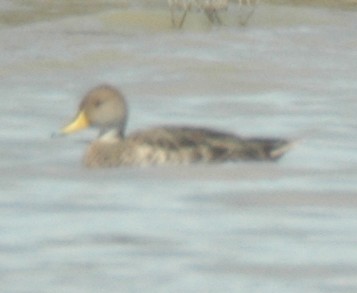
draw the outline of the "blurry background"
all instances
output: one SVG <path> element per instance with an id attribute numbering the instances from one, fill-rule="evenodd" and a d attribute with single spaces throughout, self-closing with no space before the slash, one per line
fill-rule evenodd
<path id="1" fill-rule="evenodd" d="M 229 292 L 357 292 L 357 259 L 356 128 L 357 16 L 355 1 L 261 1 L 244 27 L 238 23 L 241 11 L 234 1 L 220 15 L 223 25 L 212 25 L 203 13 L 190 11 L 181 30 L 172 28 L 167 1 L 30 1 L 1 1 L 0 6 L 0 100 L 0 212 L 0 292 Z M 72 119 L 81 97 L 89 88 L 103 82 L 120 87 L 127 97 L 130 108 L 129 130 L 164 124 L 199 125 L 249 136 L 274 136 L 301 140 L 299 144 L 277 163 L 245 163 L 169 168 L 86 170 L 81 165 L 81 158 L 87 143 L 97 135 L 90 130 L 71 137 L 51 139 L 51 134 Z"/>

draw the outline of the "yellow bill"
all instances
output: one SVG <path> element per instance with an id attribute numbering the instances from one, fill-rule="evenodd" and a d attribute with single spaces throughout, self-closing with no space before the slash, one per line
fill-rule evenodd
<path id="1" fill-rule="evenodd" d="M 61 133 L 64 134 L 69 134 L 83 129 L 88 127 L 89 126 L 89 122 L 84 112 L 85 111 L 80 111 L 76 117 L 73 121 L 63 128 L 61 129 Z"/>

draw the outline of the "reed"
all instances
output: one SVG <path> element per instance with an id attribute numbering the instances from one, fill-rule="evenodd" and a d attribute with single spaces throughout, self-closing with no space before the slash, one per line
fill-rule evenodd
<path id="1" fill-rule="evenodd" d="M 207 17 L 212 24 L 222 24 L 222 21 L 219 15 L 219 11 L 227 10 L 230 2 L 235 2 L 238 6 L 238 11 L 240 12 L 245 11 L 248 7 L 248 13 L 239 13 L 239 22 L 241 25 L 245 25 L 254 12 L 255 9 L 258 4 L 259 0 L 237 0 L 233 1 L 225 0 L 168 0 L 168 4 L 170 9 L 172 26 L 176 28 L 182 28 L 183 25 L 187 16 L 190 11 L 203 12 Z"/>

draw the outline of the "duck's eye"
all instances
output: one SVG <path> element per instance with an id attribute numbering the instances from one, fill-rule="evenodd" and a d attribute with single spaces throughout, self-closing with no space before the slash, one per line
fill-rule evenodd
<path id="1" fill-rule="evenodd" d="M 95 102 L 94 100 L 94 105 L 96 108 L 100 107 L 103 103 L 103 101 L 101 100 L 96 100 Z"/>

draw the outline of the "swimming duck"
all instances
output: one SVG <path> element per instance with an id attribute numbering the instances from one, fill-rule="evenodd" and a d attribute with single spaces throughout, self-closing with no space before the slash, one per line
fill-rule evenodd
<path id="1" fill-rule="evenodd" d="M 125 131 L 128 115 L 127 104 L 123 95 L 118 89 L 110 85 L 99 85 L 88 92 L 80 103 L 78 112 L 74 120 L 61 130 L 60 134 L 70 134 L 91 126 L 99 127 L 99 137 L 90 144 L 84 156 L 84 165 L 90 168 L 128 166 L 173 165 L 187 164 L 199 162 L 203 163 L 250 160 L 278 160 L 290 147 L 289 141 L 283 139 L 265 138 L 243 138 L 232 134 L 204 128 L 193 127 L 167 126 L 159 127 L 138 131 L 126 136 Z"/>

